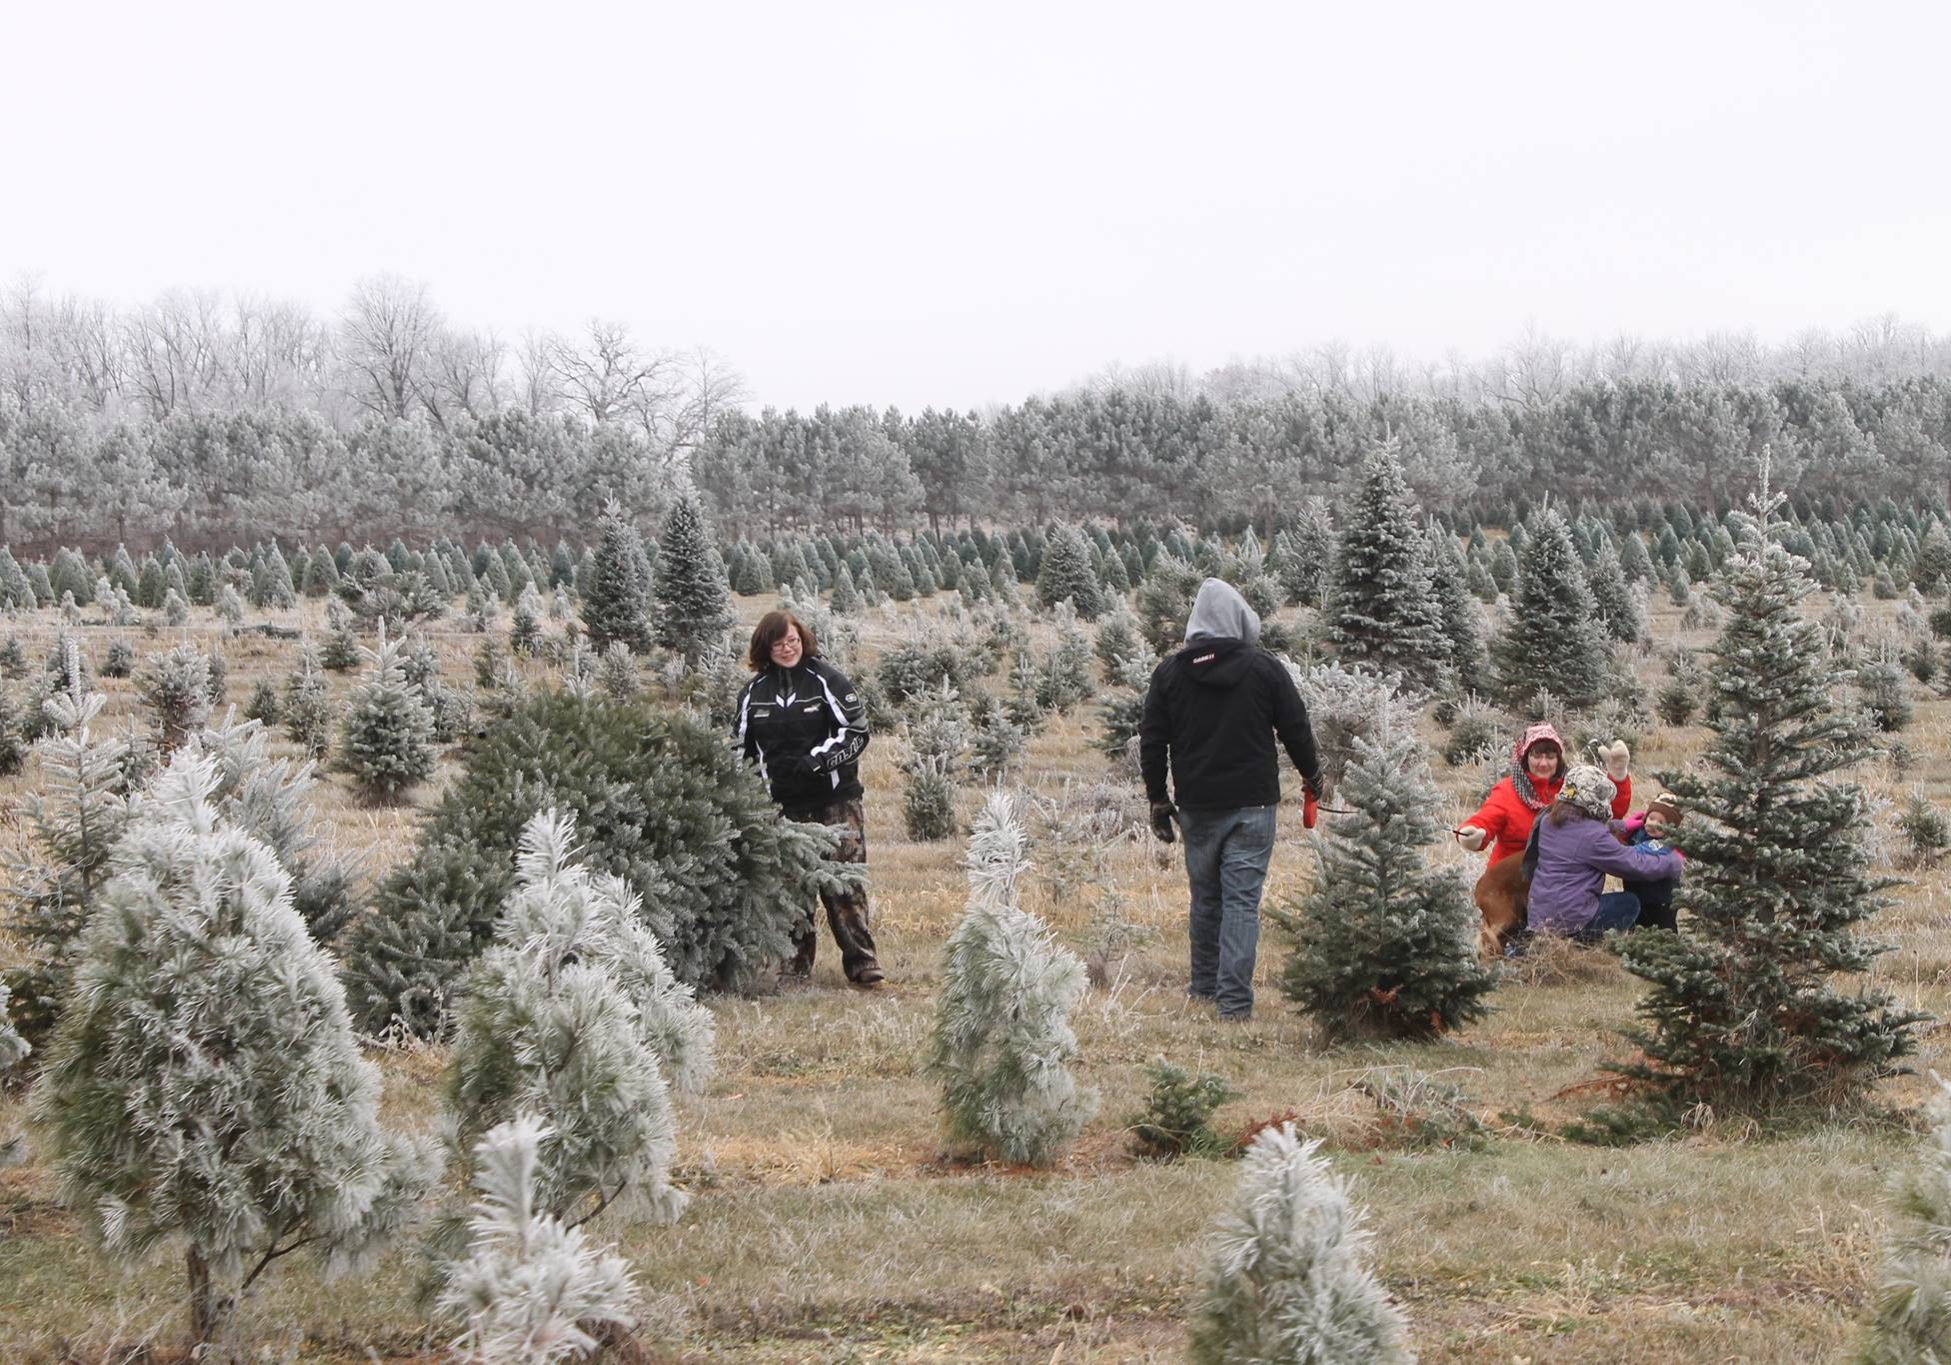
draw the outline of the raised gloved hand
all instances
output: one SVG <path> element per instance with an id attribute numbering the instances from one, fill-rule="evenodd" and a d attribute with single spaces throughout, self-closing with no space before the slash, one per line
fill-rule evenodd
<path id="1" fill-rule="evenodd" d="M 1630 750 L 1624 739 L 1614 741 L 1611 745 L 1594 744 L 1594 751 L 1601 761 L 1609 778 L 1616 784 L 1630 775 Z"/>
<path id="2" fill-rule="evenodd" d="M 1169 844 L 1175 842 L 1177 835 L 1174 823 L 1176 808 L 1171 801 L 1162 800 L 1150 802 L 1150 825 L 1153 833 L 1160 841 Z"/>
<path id="3" fill-rule="evenodd" d="M 1316 827 L 1318 816 L 1319 796 L 1311 786 L 1304 786 L 1303 815 L 1303 825 L 1305 829 L 1312 830 Z"/>
<path id="4" fill-rule="evenodd" d="M 1489 832 L 1477 827 L 1465 825 L 1456 831 L 1459 842 L 1467 850 L 1473 853 L 1481 852 L 1490 840 Z"/>

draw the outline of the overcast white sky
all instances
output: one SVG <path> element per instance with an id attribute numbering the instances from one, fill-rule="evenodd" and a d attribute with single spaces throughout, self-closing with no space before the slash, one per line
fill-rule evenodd
<path id="1" fill-rule="evenodd" d="M 1 277 L 38 270 L 49 288 L 135 303 L 173 285 L 259 291 L 334 311 L 358 277 L 387 270 L 426 281 L 451 320 L 514 335 L 527 325 L 569 328 L 593 314 L 630 321 L 648 342 L 713 346 L 766 402 L 976 405 L 1060 386 L 1106 364 L 1172 357 L 1197 369 L 1337 338 L 1418 356 L 1489 353 L 1527 326 L 1585 341 L 1624 331 L 1680 338 L 1750 327 L 1769 340 L 1884 312 L 1951 329 L 1951 177 L 1944 172 L 1950 5 L 1757 3 L 773 4 L 390 3 L 61 5 L 0 0 Z"/>

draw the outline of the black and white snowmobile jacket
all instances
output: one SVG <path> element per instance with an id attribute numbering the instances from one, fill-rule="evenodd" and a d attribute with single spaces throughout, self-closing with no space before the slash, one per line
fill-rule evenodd
<path id="1" fill-rule="evenodd" d="M 804 658 L 790 669 L 772 665 L 757 674 L 739 694 L 732 733 L 748 762 L 756 763 L 773 796 L 787 814 L 806 812 L 863 795 L 856 762 L 870 739 L 863 700 L 847 677 L 821 658 Z"/>

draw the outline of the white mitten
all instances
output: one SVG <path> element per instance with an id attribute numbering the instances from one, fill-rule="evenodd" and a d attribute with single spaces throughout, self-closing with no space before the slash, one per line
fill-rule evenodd
<path id="1" fill-rule="evenodd" d="M 1624 739 L 1614 741 L 1611 745 L 1595 744 L 1593 749 L 1601 761 L 1609 778 L 1617 784 L 1630 775 L 1630 750 Z"/>
<path id="2" fill-rule="evenodd" d="M 1458 839 L 1464 848 L 1473 853 L 1482 851 L 1490 839 L 1487 830 L 1467 825 L 1460 828 L 1457 832 Z"/>

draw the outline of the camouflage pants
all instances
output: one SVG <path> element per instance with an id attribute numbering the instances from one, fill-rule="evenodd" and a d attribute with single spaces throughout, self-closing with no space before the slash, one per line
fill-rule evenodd
<path id="1" fill-rule="evenodd" d="M 857 982 L 868 969 L 878 970 L 875 943 L 871 932 L 868 894 L 864 887 L 855 893 L 820 893 L 833 937 L 841 952 L 843 969 L 848 980 Z M 845 830 L 834 855 L 839 861 L 866 864 L 863 802 L 858 797 L 808 809 L 786 810 L 786 818 L 800 822 L 838 826 Z M 810 913 L 795 934 L 796 955 L 786 971 L 791 975 L 809 976 L 814 963 L 818 938 L 817 914 Z"/>

